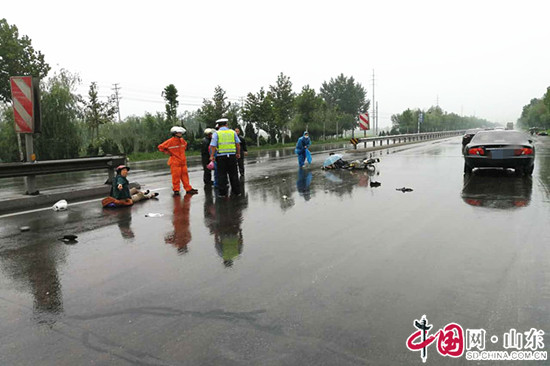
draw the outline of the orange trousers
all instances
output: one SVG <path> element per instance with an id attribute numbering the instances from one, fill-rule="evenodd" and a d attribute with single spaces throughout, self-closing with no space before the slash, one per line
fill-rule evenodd
<path id="1" fill-rule="evenodd" d="M 192 189 L 192 187 L 189 182 L 188 171 L 186 165 L 171 165 L 172 185 L 174 191 L 180 191 L 180 182 L 183 183 L 183 186 L 186 192 Z"/>

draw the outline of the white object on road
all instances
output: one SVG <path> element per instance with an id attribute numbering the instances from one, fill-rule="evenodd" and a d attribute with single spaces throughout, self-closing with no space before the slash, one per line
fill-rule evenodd
<path id="1" fill-rule="evenodd" d="M 55 211 L 62 211 L 67 210 L 68 204 L 66 200 L 61 200 L 57 202 L 52 206 L 52 209 Z"/>
<path id="2" fill-rule="evenodd" d="M 156 218 L 164 216 L 164 214 L 160 213 L 147 213 L 145 216 L 145 217 Z"/>

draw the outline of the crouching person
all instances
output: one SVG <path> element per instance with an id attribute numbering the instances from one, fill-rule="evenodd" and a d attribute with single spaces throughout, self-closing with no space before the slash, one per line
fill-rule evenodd
<path id="1" fill-rule="evenodd" d="M 131 168 L 121 165 L 116 169 L 117 175 L 113 180 L 110 195 L 102 200 L 102 207 L 117 207 L 130 206 L 139 201 L 157 197 L 159 193 L 150 193 L 149 190 L 142 192 L 135 188 L 129 189 L 129 182 L 127 178 L 128 172 Z"/>

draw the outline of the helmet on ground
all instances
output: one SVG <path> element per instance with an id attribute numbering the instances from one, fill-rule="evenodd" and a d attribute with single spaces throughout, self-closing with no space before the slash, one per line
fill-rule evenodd
<path id="1" fill-rule="evenodd" d="M 184 134 L 186 131 L 183 127 L 179 126 L 173 126 L 170 130 L 171 133 L 174 134 L 180 133 Z"/>

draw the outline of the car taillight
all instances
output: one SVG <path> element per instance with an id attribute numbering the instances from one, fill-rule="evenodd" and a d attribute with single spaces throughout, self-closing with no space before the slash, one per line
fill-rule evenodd
<path id="1" fill-rule="evenodd" d="M 482 205 L 482 201 L 481 200 L 469 199 L 464 200 L 469 204 L 475 206 L 480 206 Z"/>
<path id="2" fill-rule="evenodd" d="M 533 153 L 533 149 L 529 148 L 523 148 L 519 149 L 515 149 L 514 151 L 514 155 L 518 156 L 523 155 L 532 155 Z"/>
<path id="3" fill-rule="evenodd" d="M 468 150 L 468 154 L 471 155 L 484 155 L 484 151 L 483 148 L 471 148 Z"/>

